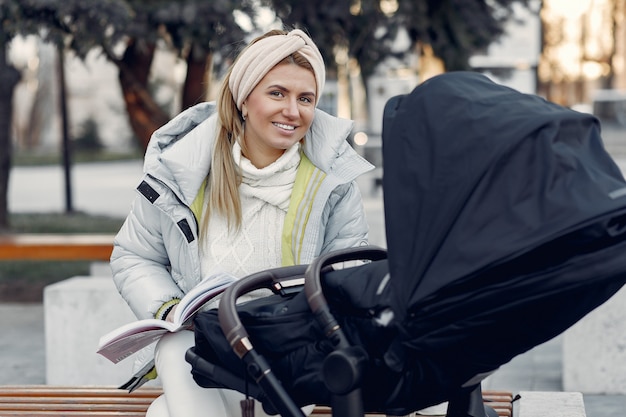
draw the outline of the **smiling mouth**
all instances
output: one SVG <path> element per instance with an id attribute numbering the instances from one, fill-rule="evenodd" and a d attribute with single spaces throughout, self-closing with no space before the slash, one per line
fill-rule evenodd
<path id="1" fill-rule="evenodd" d="M 289 130 L 294 130 L 297 128 L 294 126 L 280 123 L 276 123 L 275 121 L 274 125 L 282 129 Z"/>

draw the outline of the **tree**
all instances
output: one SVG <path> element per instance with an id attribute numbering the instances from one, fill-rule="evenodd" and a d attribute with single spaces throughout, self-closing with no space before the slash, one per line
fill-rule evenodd
<path id="1" fill-rule="evenodd" d="M 348 97 L 351 79 L 357 78 L 358 89 L 366 90 L 366 79 L 374 73 L 377 65 L 391 55 L 396 30 L 394 26 L 389 24 L 389 15 L 384 12 L 380 0 L 362 0 L 357 2 L 350 0 L 319 0 L 315 2 L 303 2 L 296 0 L 263 0 L 262 4 L 272 9 L 286 27 L 298 27 L 309 33 L 317 44 L 324 58 L 329 75 L 337 77 L 339 88 L 339 116 L 353 118 L 355 113 L 366 113 L 365 103 L 356 103 Z M 360 111 L 354 107 L 361 105 Z"/>
<path id="2" fill-rule="evenodd" d="M 430 49 L 441 60 L 446 71 L 470 69 L 469 58 L 476 53 L 482 51 L 504 34 L 504 24 L 514 18 L 514 5 L 518 4 L 528 7 L 529 0 L 419 0 L 398 0 L 398 7 L 397 16 L 398 24 L 406 29 L 413 46 L 421 56 Z"/>
<path id="3" fill-rule="evenodd" d="M 198 0 L 90 0 L 67 0 L 62 1 L 49 1 L 50 13 L 56 13 L 59 20 L 59 26 L 63 26 L 69 39 L 68 47 L 82 57 L 95 48 L 99 48 L 111 62 L 118 67 L 120 84 L 129 117 L 130 125 L 142 148 L 146 147 L 152 132 L 166 122 L 172 116 L 161 108 L 151 93 L 149 84 L 151 68 L 155 52 L 160 45 L 170 49 L 187 61 L 187 74 L 183 92 L 183 108 L 205 99 L 213 57 L 216 52 L 227 53 L 228 49 L 242 41 L 246 33 L 235 21 L 235 10 L 253 16 L 252 0 L 241 1 L 227 0 L 206 1 Z"/>
<path id="4" fill-rule="evenodd" d="M 2 151 L 0 154 L 0 231 L 4 230 L 8 228 L 8 183 L 11 164 L 12 145 L 11 140 L 11 127 L 13 94 L 16 86 L 20 79 L 20 74 L 18 70 L 7 62 L 7 45 L 11 37 L 10 33 L 4 32 L 0 32 L 0 148 Z M 4 4 L 0 6 L 0 19 L 6 22 L 8 14 Z"/>
<path id="5" fill-rule="evenodd" d="M 469 69 L 469 57 L 484 49 L 504 33 L 504 24 L 513 17 L 514 4 L 527 5 L 530 0 L 321 0 L 314 2 L 301 2 L 297 0 L 262 0 L 263 4 L 273 9 L 284 24 L 289 26 L 298 25 L 309 31 L 322 51 L 331 72 L 341 71 L 340 53 L 347 54 L 348 60 L 357 61 L 365 86 L 368 77 L 374 73 L 378 64 L 390 57 L 402 57 L 416 49 L 423 61 L 429 51 L 442 61 L 445 70 L 458 70 Z M 400 31 L 405 31 L 411 41 L 407 50 L 394 51 L 394 43 Z"/>
<path id="6" fill-rule="evenodd" d="M 185 59 L 187 64 L 187 73 L 183 91 L 183 109 L 205 99 L 213 57 L 216 52 L 226 53 L 231 46 L 239 44 L 246 34 L 235 20 L 235 9 L 248 14 L 254 14 L 250 2 L 221 0 L 208 2 L 200 0 L 157 1 L 153 0 L 134 0 L 129 2 L 136 14 L 133 20 L 135 34 L 131 33 L 122 57 L 116 57 L 110 47 L 105 47 L 109 59 L 117 65 L 120 71 L 120 80 L 132 127 L 144 149 L 152 132 L 172 116 L 162 111 L 149 93 L 148 80 L 152 59 L 158 42 L 163 42 Z"/>
<path id="7" fill-rule="evenodd" d="M 8 184 L 11 164 L 12 148 L 11 136 L 12 102 L 15 88 L 21 77 L 20 72 L 7 61 L 7 50 L 11 42 L 16 36 L 37 35 L 48 41 L 55 42 L 59 47 L 63 45 L 68 29 L 62 7 L 66 2 L 57 4 L 53 1 L 21 0 L 0 0 L 0 21 L 2 25 L 0 29 L 0 147 L 2 151 L 0 158 L 0 231 L 9 229 L 8 208 Z M 91 19 L 98 13 L 101 8 L 105 8 L 108 12 L 117 10 L 118 7 L 109 7 L 114 3 L 105 1 L 97 5 L 91 10 L 83 9 Z"/>
<path id="8" fill-rule="evenodd" d="M 21 77 L 20 71 L 8 62 L 8 49 L 12 40 L 20 34 L 26 35 L 38 33 L 40 21 L 40 16 L 28 17 L 19 0 L 0 0 L 0 124 L 0 173 L 0 232 L 9 228 L 8 209 L 8 186 L 12 152 L 11 131 L 12 133 L 11 123 L 13 111 L 13 97 L 15 89 Z"/>
<path id="9" fill-rule="evenodd" d="M 148 82 L 154 53 L 158 45 L 164 45 L 185 58 L 188 64 L 184 101 L 185 107 L 203 98 L 209 82 L 202 83 L 197 80 L 209 76 L 207 65 L 217 51 L 224 53 L 243 40 L 246 33 L 235 21 L 235 10 L 253 17 L 252 1 L 214 0 L 209 2 L 200 0 L 0 0 L 0 124 L 0 229 L 8 229 L 8 183 L 11 161 L 11 135 L 12 95 L 20 77 L 19 71 L 7 63 L 6 50 L 14 36 L 32 34 L 39 35 L 45 40 L 70 49 L 83 59 L 89 51 L 98 48 L 118 67 L 120 83 L 132 128 L 141 146 L 145 148 L 152 132 L 171 117 L 158 104 L 151 94 Z"/>
<path id="10" fill-rule="evenodd" d="M 348 56 L 357 59 L 366 79 L 372 74 L 376 65 L 388 56 L 391 52 L 393 28 L 389 26 L 389 16 L 382 11 L 380 0 L 364 0 L 357 2 L 350 0 L 321 0 L 314 2 L 303 2 L 296 0 L 262 0 L 263 4 L 273 9 L 279 19 L 288 27 L 299 27 L 310 33 L 322 53 L 331 73 L 336 71 L 338 53 L 346 52 Z"/>

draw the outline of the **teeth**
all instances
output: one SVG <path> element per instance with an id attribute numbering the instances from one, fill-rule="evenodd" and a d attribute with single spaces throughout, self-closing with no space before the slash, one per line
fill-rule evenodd
<path id="1" fill-rule="evenodd" d="M 295 128 L 294 126 L 278 123 L 274 123 L 277 127 L 288 130 L 294 130 Z"/>

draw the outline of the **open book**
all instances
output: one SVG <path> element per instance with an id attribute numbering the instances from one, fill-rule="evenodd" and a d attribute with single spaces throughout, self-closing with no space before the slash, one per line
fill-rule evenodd
<path id="1" fill-rule="evenodd" d="M 97 352 L 112 362 L 117 363 L 141 349 L 156 341 L 166 333 L 178 331 L 190 327 L 194 315 L 202 306 L 225 290 L 236 279 L 231 275 L 224 273 L 219 273 L 208 278 L 188 292 L 181 300 L 174 313 L 173 322 L 157 319 L 145 319 L 132 322 L 122 326 L 104 335 L 100 338 Z"/>

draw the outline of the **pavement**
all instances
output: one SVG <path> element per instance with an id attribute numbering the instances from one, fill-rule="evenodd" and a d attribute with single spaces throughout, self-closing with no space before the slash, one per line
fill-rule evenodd
<path id="1" fill-rule="evenodd" d="M 15 384 L 45 384 L 45 336 L 43 306 L 38 303 L 32 304 L 0 303 L 0 350 L 2 357 L 0 364 L 0 385 Z M 72 172 L 74 209 L 91 213 L 123 217 L 127 214 L 134 194 L 134 188 L 141 176 L 141 161 L 127 161 L 75 165 Z M 551 340 L 515 358 L 483 382 L 484 389 L 506 390 L 516 393 L 522 391 L 562 391 L 562 335 Z M 9 211 L 14 212 L 27 212 L 64 211 L 64 191 L 63 174 L 60 167 L 13 167 L 9 187 Z M 369 174 L 358 179 L 364 198 L 364 203 L 371 229 L 370 240 L 372 244 L 386 247 L 382 198 L 382 189 L 374 187 L 373 175 Z M 624 417 L 626 413 L 626 395 L 585 395 L 584 399 L 587 417 Z M 618 126 L 608 126 L 602 133 L 608 150 L 612 153 L 621 169 L 626 173 L 626 129 Z"/>

